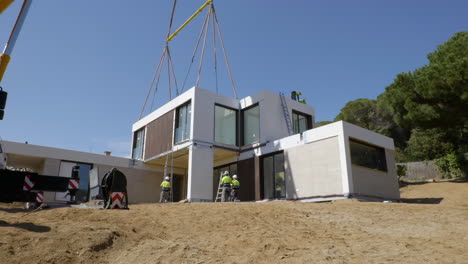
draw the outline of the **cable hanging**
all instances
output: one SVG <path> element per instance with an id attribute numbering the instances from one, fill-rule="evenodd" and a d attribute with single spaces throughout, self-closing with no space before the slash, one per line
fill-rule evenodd
<path id="1" fill-rule="evenodd" d="M 211 7 L 213 11 L 214 21 L 215 21 L 217 26 L 217 30 L 219 35 L 222 46 L 223 53 L 228 71 L 231 81 L 233 91 L 236 99 L 238 99 L 237 93 L 233 78 L 232 73 L 227 55 L 225 47 L 220 28 L 219 23 L 215 10 L 214 5 L 211 6 Z"/>
<path id="2" fill-rule="evenodd" d="M 209 15 L 207 12 L 207 16 L 206 16 L 201 30 L 199 34 L 195 48 L 193 53 L 189 67 L 189 68 L 185 77 L 181 92 L 183 92 L 192 67 L 195 60 L 196 54 L 198 50 L 201 39 L 204 34 L 204 33 L 207 28 L 207 26 L 206 26 L 209 19 Z"/>
<path id="3" fill-rule="evenodd" d="M 170 101 L 172 98 L 172 77 L 173 79 L 176 91 L 176 96 L 179 95 L 179 91 L 176 78 L 175 71 L 172 59 L 170 54 L 169 43 L 167 40 L 166 44 L 163 50 L 160 61 L 153 76 L 151 83 L 140 114 L 139 119 L 141 119 L 144 113 L 149 98 L 154 86 L 153 98 L 151 104 L 150 111 L 152 110 L 155 102 L 157 92 L 163 65 L 167 57 L 168 84 L 169 96 Z M 171 35 L 171 31 L 174 17 L 177 4 L 177 0 L 174 0 L 173 6 L 170 19 L 167 35 L 167 39 Z"/>
<path id="4" fill-rule="evenodd" d="M 215 23 L 213 18 L 212 23 L 213 29 L 213 39 L 214 63 L 215 84 L 215 86 L 217 95 L 218 93 L 218 79 L 217 62 L 217 53 L 216 36 Z M 212 7 L 213 11 L 214 10 L 213 8 L 213 4 Z"/>
<path id="5" fill-rule="evenodd" d="M 196 87 L 199 87 L 200 78 L 203 62 L 205 50 L 207 37 L 208 33 L 208 29 L 211 15 L 211 9 L 209 9 L 207 16 L 208 17 L 207 28 L 205 31 L 203 43 L 201 54 L 201 56 L 198 70 L 196 83 Z"/>
<path id="6" fill-rule="evenodd" d="M 219 21 L 215 11 L 213 0 L 208 0 L 172 34 L 171 33 L 175 11 L 177 4 L 177 0 L 174 0 L 166 40 L 166 44 L 163 50 L 160 61 L 156 69 L 139 118 L 141 119 L 154 86 L 153 98 L 151 103 L 150 112 L 153 108 L 160 81 L 160 76 L 163 69 L 163 65 L 167 59 L 168 85 L 168 89 L 169 99 L 172 100 L 172 88 L 174 83 L 175 91 L 175 96 L 177 96 L 185 90 L 186 84 L 188 79 L 203 37 L 203 43 L 201 48 L 200 61 L 198 67 L 197 76 L 195 85 L 198 87 L 201 80 L 201 74 L 203 67 L 205 52 L 210 26 L 212 26 L 213 36 L 213 49 L 214 63 L 215 85 L 216 93 L 219 93 L 218 84 L 218 69 L 217 46 L 217 36 L 221 44 L 221 47 L 235 98 L 238 99 L 238 97 L 235 84 L 222 35 L 220 28 Z M 187 73 L 184 79 L 184 81 L 180 90 L 179 89 L 175 72 L 174 64 L 169 47 L 169 42 L 189 23 L 201 12 L 205 9 L 209 4 L 209 8 L 198 37 L 196 43 Z"/>

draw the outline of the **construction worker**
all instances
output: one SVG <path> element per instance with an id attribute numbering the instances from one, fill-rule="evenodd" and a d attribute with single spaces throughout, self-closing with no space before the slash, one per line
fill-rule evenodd
<path id="1" fill-rule="evenodd" d="M 160 185 L 162 188 L 160 196 L 160 203 L 167 203 L 169 200 L 169 196 L 171 188 L 171 185 L 169 181 L 169 177 L 166 176 L 164 180 Z"/>
<path id="2" fill-rule="evenodd" d="M 229 176 L 229 172 L 227 171 L 225 171 L 223 175 L 224 175 L 221 181 L 223 189 L 222 197 L 221 202 L 226 202 L 230 200 L 231 183 L 232 181 L 231 177 Z"/>
<path id="3" fill-rule="evenodd" d="M 233 179 L 231 183 L 231 189 L 232 187 L 231 196 L 231 201 L 234 201 L 239 200 L 238 197 L 239 196 L 240 182 L 239 183 L 237 175 L 233 175 Z"/>

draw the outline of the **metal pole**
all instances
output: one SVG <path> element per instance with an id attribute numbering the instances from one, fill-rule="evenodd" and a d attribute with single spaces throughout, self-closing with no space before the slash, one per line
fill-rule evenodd
<path id="1" fill-rule="evenodd" d="M 174 152 L 172 149 L 171 156 L 171 179 L 170 177 L 171 183 L 171 187 L 170 200 L 171 202 L 175 201 L 173 199 L 173 193 L 174 189 L 173 182 L 173 170 L 174 162 L 174 158 L 173 154 Z"/>

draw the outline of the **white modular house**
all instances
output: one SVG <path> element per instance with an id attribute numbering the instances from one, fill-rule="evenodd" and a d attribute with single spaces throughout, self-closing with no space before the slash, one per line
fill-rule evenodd
<path id="1" fill-rule="evenodd" d="M 399 199 L 399 189 L 395 170 L 394 147 L 392 139 L 345 122 L 337 122 L 318 128 L 313 128 L 315 112 L 311 106 L 299 102 L 264 90 L 240 100 L 213 93 L 195 86 L 133 124 L 133 131 L 132 159 L 139 160 L 149 166 L 163 167 L 166 175 L 173 175 L 173 195 L 175 200 L 187 199 L 192 202 L 213 201 L 216 193 L 221 172 L 228 171 L 232 177 L 235 173 L 241 182 L 240 201 L 249 201 L 275 199 L 316 200 L 356 197 L 372 199 Z M 154 192 L 159 193 L 159 187 L 155 186 Z"/>

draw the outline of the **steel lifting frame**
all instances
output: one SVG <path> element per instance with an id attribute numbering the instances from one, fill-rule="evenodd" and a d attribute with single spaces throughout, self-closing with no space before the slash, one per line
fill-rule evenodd
<path id="1" fill-rule="evenodd" d="M 167 43 L 171 41 L 181 30 L 185 27 L 201 12 L 209 5 L 211 4 L 213 0 L 209 0 L 203 4 L 198 10 L 181 25 L 173 34 L 168 37 L 166 41 Z"/>

